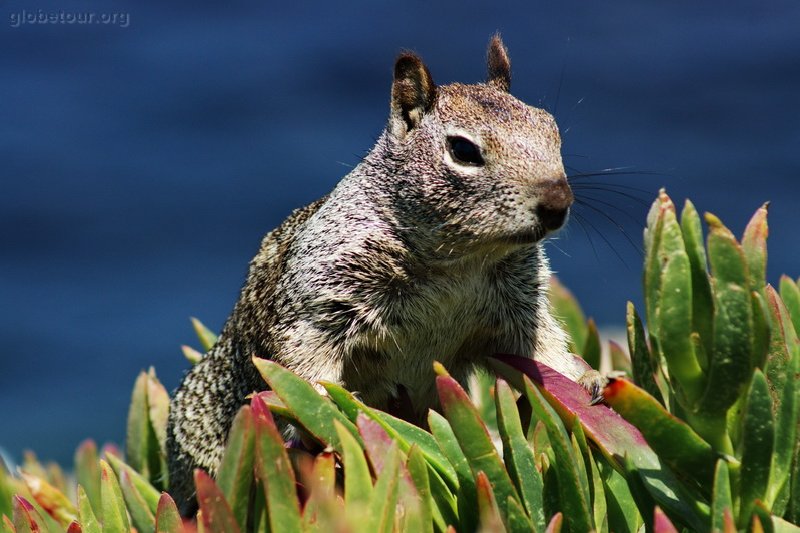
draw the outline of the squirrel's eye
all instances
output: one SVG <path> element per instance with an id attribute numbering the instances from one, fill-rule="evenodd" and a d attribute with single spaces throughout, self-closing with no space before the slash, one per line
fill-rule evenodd
<path id="1" fill-rule="evenodd" d="M 463 137 L 457 136 L 452 136 L 447 138 L 448 149 L 451 156 L 456 162 L 467 165 L 484 166 L 484 161 L 481 155 L 479 147 L 469 140 Z"/>

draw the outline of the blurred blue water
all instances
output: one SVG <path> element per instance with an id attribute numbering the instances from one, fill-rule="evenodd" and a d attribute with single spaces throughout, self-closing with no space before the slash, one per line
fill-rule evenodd
<path id="1" fill-rule="evenodd" d="M 800 33 L 800 3 L 706 3 L 522 3 L 501 8 L 467 2 L 386 4 L 278 3 L 213 7 L 186 2 L 167 5 L 101 2 L 10 1 L 0 8 L 0 398 L 0 445 L 18 459 L 24 447 L 66 464 L 81 438 L 121 441 L 130 389 L 137 371 L 154 364 L 166 385 L 173 389 L 186 365 L 177 346 L 194 342 L 187 318 L 195 314 L 216 330 L 228 315 L 261 235 L 279 223 L 291 210 L 327 193 L 372 144 L 387 118 L 392 59 L 405 46 L 422 54 L 438 82 L 482 80 L 486 41 L 499 28 L 513 57 L 515 96 L 554 111 L 563 131 L 565 160 L 573 173 L 621 166 L 654 173 L 594 180 L 624 186 L 623 194 L 585 189 L 570 226 L 549 248 L 554 267 L 601 325 L 623 324 L 625 300 L 640 297 L 638 248 L 646 206 L 664 184 L 677 202 L 690 195 L 699 209 L 717 212 L 737 233 L 760 203 L 771 199 L 770 278 L 774 283 L 781 272 L 800 274 L 796 181 L 800 174 Z M 128 25 L 11 24 L 22 11 L 127 13 Z"/>

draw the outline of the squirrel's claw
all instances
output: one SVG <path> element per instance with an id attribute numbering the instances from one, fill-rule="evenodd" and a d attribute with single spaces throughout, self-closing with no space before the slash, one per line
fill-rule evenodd
<path id="1" fill-rule="evenodd" d="M 625 372 L 621 371 L 614 371 L 604 374 L 596 370 L 592 369 L 587 371 L 578 379 L 578 383 L 591 394 L 590 405 L 596 405 L 604 401 L 603 392 L 604 387 L 609 384 L 611 380 L 626 376 Z"/>

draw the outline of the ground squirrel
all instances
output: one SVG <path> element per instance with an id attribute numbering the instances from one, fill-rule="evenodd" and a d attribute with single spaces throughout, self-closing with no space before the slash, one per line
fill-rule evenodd
<path id="1" fill-rule="evenodd" d="M 336 382 L 357 393 L 368 405 L 389 409 L 400 395 L 409 400 L 412 413 L 421 420 L 437 400 L 432 362 L 437 359 L 462 382 L 492 354 L 500 352 L 532 356 L 574 380 L 586 380 L 585 367 L 568 352 L 566 335 L 551 313 L 547 295 L 550 270 L 540 241 L 564 223 L 573 199 L 562 164 L 559 132 L 553 116 L 510 95 L 510 61 L 498 35 L 489 41 L 487 83 L 435 85 L 426 66 L 416 54 L 404 52 L 395 61 L 389 122 L 371 152 L 325 197 L 291 214 L 279 227 L 266 235 L 252 263 L 240 297 L 215 346 L 184 378 L 170 405 L 168 441 L 171 492 L 185 515 L 194 509 L 193 468 L 216 471 L 233 417 L 250 393 L 267 387 L 250 361 L 253 355 L 274 359 L 313 383 L 319 380 Z"/>

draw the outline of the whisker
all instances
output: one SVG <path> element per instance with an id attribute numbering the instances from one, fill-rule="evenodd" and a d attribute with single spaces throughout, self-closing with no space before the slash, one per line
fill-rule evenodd
<path id="1" fill-rule="evenodd" d="M 597 262 L 600 262 L 599 256 L 593 240 L 584 223 L 588 224 L 588 220 L 579 213 L 572 211 L 572 217 L 576 220 L 586 236 Z"/>
<path id="2" fill-rule="evenodd" d="M 604 211 L 590 204 L 590 203 L 578 201 L 578 205 L 584 206 L 595 211 L 604 217 L 612 224 L 617 227 L 636 251 L 641 255 L 643 252 L 639 246 L 633 241 L 629 234 L 625 231 L 624 227 L 620 224 Z M 602 232 L 598 232 L 600 235 L 623 263 L 627 265 L 616 250 L 610 243 L 606 237 Z"/>

